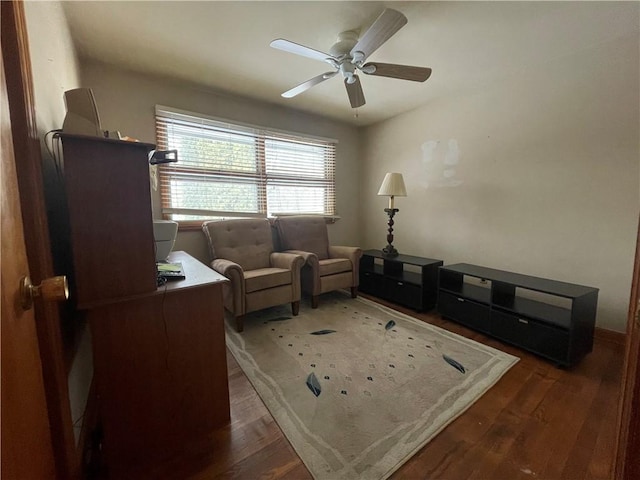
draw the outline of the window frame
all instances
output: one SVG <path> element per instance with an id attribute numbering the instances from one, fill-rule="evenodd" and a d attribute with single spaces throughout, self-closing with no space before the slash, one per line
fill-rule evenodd
<path id="1" fill-rule="evenodd" d="M 270 217 L 301 214 L 313 214 L 324 217 L 330 223 L 339 218 L 337 214 L 335 167 L 336 163 L 337 140 L 329 138 L 321 137 L 242 123 L 156 104 L 155 111 L 156 139 L 159 151 L 169 149 L 169 131 L 172 125 L 179 124 L 215 131 L 228 131 L 234 134 L 248 135 L 256 144 L 254 155 L 256 172 L 245 176 L 251 179 L 259 190 L 256 194 L 257 212 L 241 212 L 200 209 L 174 208 L 171 204 L 171 179 L 178 173 L 187 173 L 193 169 L 190 165 L 183 168 L 180 164 L 180 151 L 178 151 L 178 162 L 158 165 L 157 170 L 162 218 L 171 220 L 173 215 L 197 215 L 203 217 L 196 219 L 185 219 L 173 220 L 178 222 L 181 230 L 190 229 L 199 229 L 204 221 L 214 219 L 252 217 Z M 286 175 L 285 182 L 298 181 L 298 186 L 317 184 L 323 188 L 324 204 L 322 213 L 290 212 L 268 212 L 268 185 L 278 185 L 278 177 L 282 183 L 282 175 L 268 174 L 266 145 L 269 140 L 312 146 L 321 146 L 325 157 L 323 161 L 324 177 L 302 176 L 298 179 Z M 224 177 L 223 169 L 217 172 L 211 169 L 211 183 Z M 236 177 L 242 176 L 236 172 L 232 174 Z"/>

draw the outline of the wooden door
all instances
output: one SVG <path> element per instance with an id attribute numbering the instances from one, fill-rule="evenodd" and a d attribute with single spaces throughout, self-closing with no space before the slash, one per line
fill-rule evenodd
<path id="1" fill-rule="evenodd" d="M 1 280 L 1 408 L 2 421 L 1 426 L 2 441 L 1 446 L 2 463 L 1 472 L 2 478 L 38 479 L 53 478 L 55 474 L 54 458 L 36 328 L 34 310 L 24 311 L 20 305 L 19 288 L 21 277 L 29 274 L 15 164 L 6 84 L 3 63 L 1 67 L 2 89 L 0 110 L 1 124 L 1 167 L 0 184 L 1 218 L 1 253 L 2 257 Z"/>
<path id="2" fill-rule="evenodd" d="M 631 293 L 627 329 L 627 343 L 620 409 L 619 430 L 615 471 L 615 478 L 622 480 L 634 480 L 640 478 L 640 223 L 639 221 L 634 268 Z"/>
<path id="3" fill-rule="evenodd" d="M 79 477 L 80 463 L 74 440 L 68 392 L 67 372 L 62 344 L 60 318 L 57 305 L 36 302 L 35 309 L 25 315 L 15 307 L 16 283 L 21 276 L 29 274 L 35 285 L 54 275 L 42 182 L 42 162 L 39 137 L 36 124 L 31 66 L 23 2 L 17 1 L 1 1 L 0 6 L 2 64 L 3 68 L 2 98 L 2 297 L 2 478 L 49 478 L 74 479 Z M 42 398 L 35 392 L 41 388 L 32 384 L 38 377 L 44 386 L 47 435 L 30 430 L 42 422 L 42 405 L 31 398 L 31 394 L 21 389 L 32 388 L 35 398 Z M 30 357 L 32 364 L 25 364 L 20 355 L 26 341 L 36 343 L 37 358 Z M 32 469 L 41 467 L 43 475 L 30 476 L 28 471 L 16 476 L 4 472 L 20 472 L 22 468 Z M 5 244 L 5 235 L 19 235 L 23 240 Z M 13 324 L 24 338 L 16 336 L 9 326 L 5 327 L 5 320 Z M 12 384 L 13 375 L 20 375 L 25 385 Z M 17 206 L 12 211 L 5 207 L 5 196 Z M 52 456 L 55 472 L 44 474 Z M 35 319 L 35 336 L 31 328 Z M 18 280 L 8 276 L 11 271 Z M 28 263 L 28 272 L 22 262 Z"/>

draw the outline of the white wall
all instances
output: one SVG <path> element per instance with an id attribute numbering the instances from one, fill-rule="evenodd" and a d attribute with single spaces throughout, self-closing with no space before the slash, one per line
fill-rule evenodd
<path id="1" fill-rule="evenodd" d="M 312 115 L 253 100 L 240 98 L 200 88 L 177 81 L 129 72 L 95 62 L 85 62 L 81 65 L 83 86 L 93 89 L 103 129 L 120 131 L 122 135 L 127 135 L 149 143 L 155 143 L 154 106 L 160 104 L 194 112 L 261 126 L 337 139 L 336 177 L 337 211 L 342 219 L 329 226 L 330 238 L 333 244 L 356 245 L 359 240 L 359 197 L 358 132 L 355 127 Z M 186 251 L 202 261 L 208 262 L 208 254 L 203 233 L 199 231 L 179 232 L 174 249 Z M 153 192 L 154 216 L 160 218 L 159 194 Z"/>
<path id="2" fill-rule="evenodd" d="M 597 326 L 623 332 L 625 327 L 639 207 L 639 96 L 638 33 L 616 25 L 616 15 L 612 15 L 601 28 L 611 28 L 610 35 L 599 35 L 603 42 L 588 42 L 579 50 L 558 47 L 558 55 L 514 68 L 504 68 L 502 74 L 464 90 L 447 89 L 444 95 L 413 111 L 361 130 L 322 118 L 165 79 L 128 72 L 97 63 L 82 63 L 82 84 L 94 90 L 104 127 L 154 143 L 153 106 L 161 104 L 244 122 L 338 138 L 338 210 L 343 219 L 329 228 L 333 242 L 383 248 L 386 234 L 385 199 L 375 195 L 385 172 L 398 171 L 404 173 L 410 197 L 396 199 L 400 212 L 395 220 L 395 245 L 404 253 L 444 259 L 445 263 L 468 262 L 600 288 Z M 176 246 L 206 261 L 205 241 L 199 232 L 181 232 Z M 579 31 L 585 18 L 599 11 L 580 7 L 574 26 L 550 22 L 547 28 L 565 28 L 567 32 Z M 616 4 L 637 18 L 638 3 Z M 159 217 L 158 198 L 154 195 L 154 210 Z M 529 49 L 535 49 L 536 38 L 532 37 Z"/>
<path id="3" fill-rule="evenodd" d="M 466 262 L 600 288 L 597 326 L 616 331 L 625 330 L 639 209 L 639 131 L 639 43 L 637 34 L 598 45 L 586 45 L 580 53 L 527 67 L 468 91 L 459 91 L 433 101 L 417 109 L 366 129 L 363 134 L 361 200 L 364 229 L 360 244 L 367 248 L 382 248 L 386 242 L 386 197 L 375 196 L 386 171 L 403 172 L 409 197 L 396 199 L 395 245 L 401 253 L 444 259 L 445 264 Z M 629 13 L 638 16 L 638 5 L 629 4 Z"/>
<path id="4" fill-rule="evenodd" d="M 79 79 L 79 69 L 75 51 L 61 4 L 57 2 L 24 2 L 26 17 L 34 85 L 37 123 L 39 129 L 44 133 L 50 129 L 61 128 L 65 113 L 63 95 L 66 90 L 77 87 Z"/>
<path id="5" fill-rule="evenodd" d="M 50 130 L 61 128 L 66 111 L 63 96 L 65 91 L 79 86 L 79 73 L 78 62 L 60 2 L 24 2 L 33 77 L 34 99 L 38 133 L 41 139 Z M 77 442 L 93 373 L 91 338 L 86 324 L 75 322 L 71 325 L 62 325 L 65 348 L 74 352 L 68 379 L 71 414 Z M 44 186 L 50 222 L 56 222 L 61 206 L 66 201 L 59 193 L 60 179 L 52 160 L 41 141 L 42 146 Z M 64 260 L 60 260 L 55 244 L 56 230 L 55 225 L 51 230 L 56 268 L 58 274 L 68 274 L 64 270 Z"/>

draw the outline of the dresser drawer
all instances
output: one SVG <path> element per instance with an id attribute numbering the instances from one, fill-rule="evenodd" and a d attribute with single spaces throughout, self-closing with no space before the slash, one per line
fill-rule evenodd
<path id="1" fill-rule="evenodd" d="M 440 291 L 438 299 L 438 313 L 470 327 L 488 333 L 490 330 L 490 310 L 488 305 L 481 304 L 446 292 Z"/>
<path id="2" fill-rule="evenodd" d="M 491 315 L 492 334 L 504 340 L 534 352 L 563 364 L 568 363 L 569 339 L 569 331 L 545 324 L 535 320 L 498 310 L 494 310 Z"/>

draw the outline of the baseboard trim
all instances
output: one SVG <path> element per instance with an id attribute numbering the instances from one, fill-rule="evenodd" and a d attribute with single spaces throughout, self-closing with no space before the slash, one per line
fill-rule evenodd
<path id="1" fill-rule="evenodd" d="M 612 344 L 619 346 L 625 346 L 626 342 L 626 334 L 624 333 L 614 331 L 597 327 L 595 327 L 594 338 L 598 341 L 606 342 Z"/>

